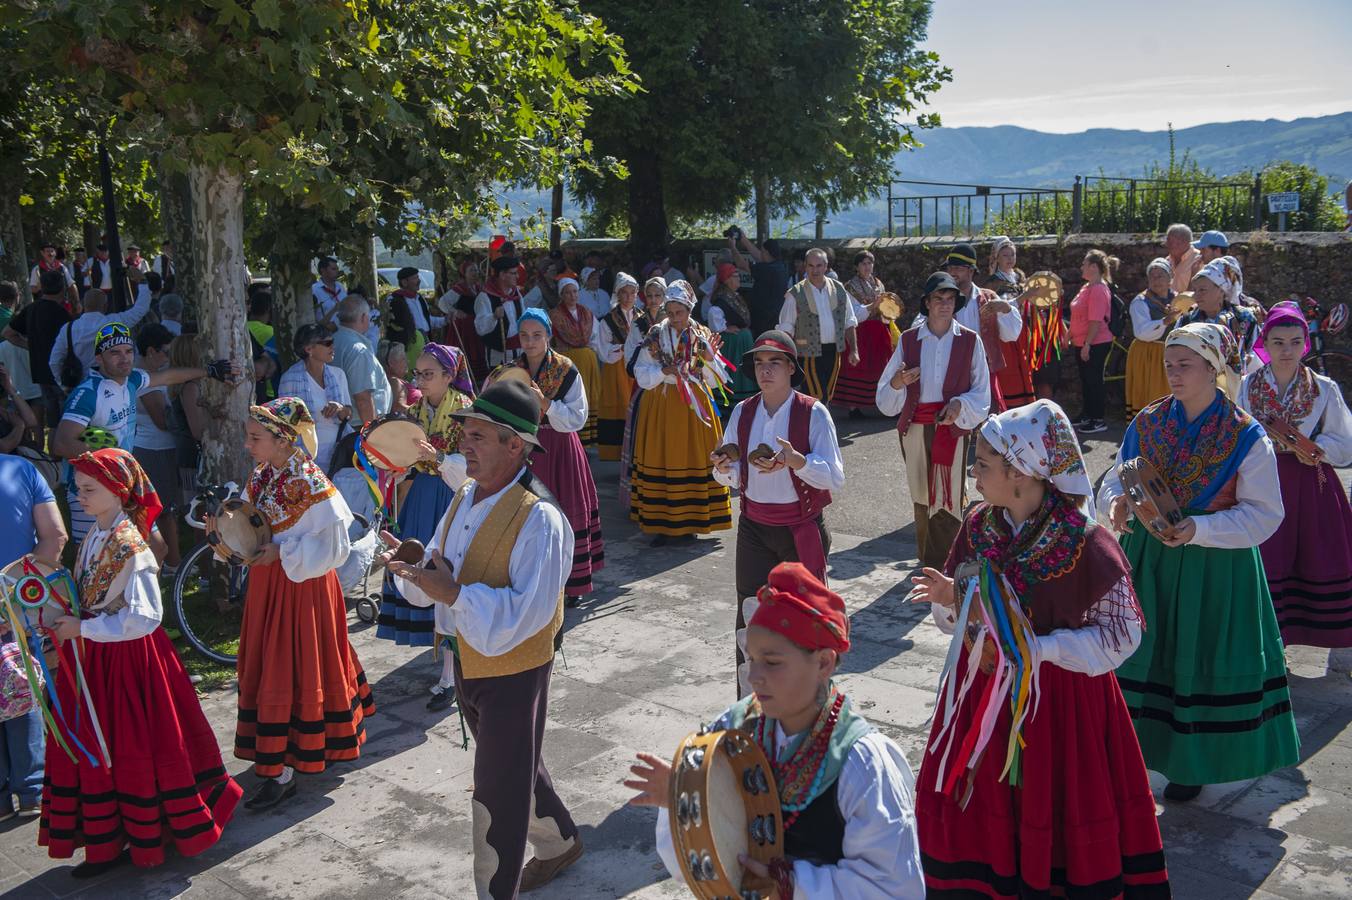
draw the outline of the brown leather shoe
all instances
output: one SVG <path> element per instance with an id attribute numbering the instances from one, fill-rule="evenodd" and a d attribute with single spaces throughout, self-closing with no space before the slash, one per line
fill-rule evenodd
<path id="1" fill-rule="evenodd" d="M 535 890 L 551 881 L 580 858 L 584 852 L 580 834 L 574 838 L 574 845 L 560 856 L 546 860 L 532 858 L 524 867 L 519 890 L 524 893 Z"/>

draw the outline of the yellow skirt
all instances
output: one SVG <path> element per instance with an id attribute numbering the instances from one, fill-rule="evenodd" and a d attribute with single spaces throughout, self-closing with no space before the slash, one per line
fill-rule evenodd
<path id="1" fill-rule="evenodd" d="M 1126 404 L 1128 416 L 1133 416 L 1150 403 L 1171 393 L 1164 371 L 1164 343 L 1160 341 L 1148 341 L 1137 339 L 1129 347 L 1126 366 Z"/>
<path id="2" fill-rule="evenodd" d="M 588 402 L 589 411 L 587 421 L 579 432 L 579 438 L 584 447 L 596 445 L 597 439 L 597 405 L 601 390 L 601 375 L 596 354 L 590 347 L 561 349 L 558 352 L 572 360 L 578 370 Z"/>
<path id="3" fill-rule="evenodd" d="M 623 440 L 624 428 L 633 388 L 633 381 L 625 370 L 625 363 L 623 359 L 601 366 L 600 394 L 595 403 L 598 451 L 599 459 L 611 461 L 619 459 Z"/>
<path id="4" fill-rule="evenodd" d="M 664 384 L 641 395 L 637 417 L 631 481 L 631 517 L 644 533 L 680 536 L 726 530 L 732 526 L 729 489 L 713 481 L 709 456 L 723 441 L 722 425 L 707 393 L 695 393 L 707 423 L 700 420 L 682 398 L 675 384 Z"/>

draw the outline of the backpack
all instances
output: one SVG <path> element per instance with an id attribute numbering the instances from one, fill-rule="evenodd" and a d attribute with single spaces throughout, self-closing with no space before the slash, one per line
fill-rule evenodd
<path id="1" fill-rule="evenodd" d="M 60 368 L 59 377 L 62 386 L 71 391 L 84 380 L 84 367 L 74 350 L 72 336 L 74 319 L 65 326 L 67 351 Z"/>
<path id="2" fill-rule="evenodd" d="M 1110 293 L 1110 312 L 1107 324 L 1109 331 L 1114 337 L 1119 338 L 1124 337 L 1127 320 L 1127 306 L 1114 289 L 1112 284 L 1104 282 Z"/>

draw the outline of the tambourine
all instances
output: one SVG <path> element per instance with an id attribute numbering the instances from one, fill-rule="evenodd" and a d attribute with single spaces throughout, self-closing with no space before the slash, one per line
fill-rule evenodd
<path id="1" fill-rule="evenodd" d="M 1049 271 L 1038 271 L 1029 276 L 1024 285 L 1024 289 L 1018 298 L 1019 302 L 1031 304 L 1035 309 L 1052 309 L 1060 307 L 1063 296 L 1063 283 L 1059 276 Z"/>
<path id="2" fill-rule="evenodd" d="M 513 364 L 507 364 L 497 368 L 488 376 L 487 383 L 510 382 L 514 381 L 529 386 L 534 382 L 531 376 L 524 368 Z"/>
<path id="3" fill-rule="evenodd" d="M 1124 495 L 1127 499 L 1137 520 L 1153 535 L 1163 541 L 1173 538 L 1176 527 L 1185 517 L 1164 478 L 1150 462 L 1140 456 L 1123 462 L 1119 469 L 1119 477 L 1124 488 Z"/>
<path id="4" fill-rule="evenodd" d="M 361 434 L 362 446 L 371 464 L 377 468 L 388 471 L 403 472 L 421 459 L 420 443 L 428 439 L 427 434 L 417 420 L 404 413 L 390 413 L 373 420 L 363 427 Z"/>
<path id="5" fill-rule="evenodd" d="M 1269 416 L 1258 419 L 1277 446 L 1278 450 L 1294 454 L 1303 464 L 1317 466 L 1323 461 L 1325 454 L 1324 449 L 1313 440 L 1302 433 L 1293 423 L 1276 416 Z"/>
<path id="6" fill-rule="evenodd" d="M 774 858 L 784 856 L 782 812 L 773 770 L 763 751 L 744 730 L 694 732 L 681 742 L 673 759 L 670 791 L 669 822 L 677 857 L 688 888 L 701 900 L 725 898 L 771 898 L 778 894 L 774 881 L 757 877 L 744 870 L 738 860 L 740 853 L 767 865 Z"/>
<path id="7" fill-rule="evenodd" d="M 903 309 L 901 298 L 893 292 L 882 292 L 877 300 L 875 308 L 880 319 L 889 322 L 895 321 L 901 316 Z"/>
<path id="8" fill-rule="evenodd" d="M 1192 310 L 1197 305 L 1193 292 L 1188 291 L 1178 293 L 1170 303 L 1170 309 L 1175 313 L 1181 316 L 1186 314 Z"/>
<path id="9" fill-rule="evenodd" d="M 76 599 L 73 580 L 66 569 L 49 565 L 30 556 L 24 556 L 0 570 L 0 587 L 14 603 L 16 608 L 26 611 L 34 620 L 47 627 L 52 626 L 56 619 L 74 609 Z"/>
<path id="10" fill-rule="evenodd" d="M 237 565 L 250 565 L 265 545 L 271 542 L 272 535 L 270 525 L 258 510 L 247 501 L 237 497 L 218 502 L 208 513 L 210 518 L 206 520 L 206 539 L 216 556 L 229 563 Z"/>

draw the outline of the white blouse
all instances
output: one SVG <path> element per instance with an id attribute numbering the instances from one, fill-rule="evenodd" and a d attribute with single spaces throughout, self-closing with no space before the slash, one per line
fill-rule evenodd
<path id="1" fill-rule="evenodd" d="M 667 375 L 662 372 L 662 363 L 655 358 L 646 346 L 639 353 L 634 369 L 634 376 L 639 386 L 645 390 L 651 390 L 662 384 L 676 385 L 677 375 Z M 726 383 L 729 379 L 725 368 L 720 360 L 716 358 L 711 362 L 706 361 L 699 371 L 703 382 L 711 387 Z M 662 349 L 668 353 L 674 355 L 675 342 L 679 337 L 665 321 L 661 324 L 660 339 Z M 690 327 L 694 327 L 693 321 Z"/>
<path id="2" fill-rule="evenodd" d="M 397 588 L 410 604 L 425 608 L 435 605 L 436 630 L 443 634 L 461 634 L 475 650 L 490 657 L 505 654 L 544 628 L 552 620 L 573 562 L 574 534 L 557 507 L 544 501 L 534 503 L 509 556 L 509 586 L 497 589 L 482 583 L 462 584 L 455 604 L 437 603 L 404 578 L 394 577 Z M 461 490 L 462 499 L 452 520 L 449 506 L 428 543 L 424 563 L 436 549 L 458 574 L 473 538 L 501 497 L 526 473 L 523 467 L 512 481 L 496 493 L 472 503 L 468 492 L 478 491 L 477 484 L 469 480 Z M 436 546 L 444 534 L 444 544 Z"/>
<path id="3" fill-rule="evenodd" d="M 943 402 L 943 385 L 947 374 L 955 335 L 969 329 L 955 322 L 943 336 L 936 336 L 923 323 L 919 328 L 921 378 L 914 384 L 895 389 L 890 384 L 894 375 L 904 367 L 902 357 L 904 340 L 898 341 L 878 383 L 875 395 L 876 405 L 884 415 L 895 416 L 900 414 L 905 404 L 908 391 L 916 386 L 920 391 L 919 403 Z M 983 344 L 979 337 L 974 344 L 970 365 L 970 389 L 956 398 L 961 406 L 956 426 L 970 431 L 983 422 L 990 411 L 990 375 Z"/>
<path id="4" fill-rule="evenodd" d="M 796 472 L 797 477 L 811 487 L 836 491 L 842 489 L 845 481 L 842 457 L 833 420 L 827 408 L 820 402 L 814 400 L 809 421 L 809 444 L 812 452 L 805 454 L 806 465 Z M 748 481 L 744 495 L 755 502 L 781 504 L 798 502 L 789 470 L 785 467 L 768 474 L 748 464 Z M 790 412 L 794 402 L 791 398 L 782 404 L 773 416 L 768 415 L 762 398 L 751 424 L 749 446 L 740 449 L 745 454 L 762 442 L 778 451 L 778 438 L 788 439 Z M 719 483 L 733 489 L 742 489 L 740 463 L 732 463 L 726 474 L 714 467 L 712 476 Z M 735 441 L 739 431 L 739 424 L 746 402 L 742 401 L 732 412 L 724 432 L 727 439 Z"/>
<path id="5" fill-rule="evenodd" d="M 632 305 L 627 311 L 617 306 L 615 310 L 629 322 L 630 326 L 623 343 L 614 343 L 611 328 L 598 319 L 596 352 L 601 365 L 612 364 L 618 362 L 627 362 L 626 348 L 630 346 L 631 340 L 635 348 L 642 335 L 635 337 L 636 329 L 633 324 L 638 314 L 638 308 Z"/>
<path id="6" fill-rule="evenodd" d="M 872 731 L 853 743 L 838 776 L 836 802 L 845 824 L 842 859 L 836 865 L 815 865 L 803 860 L 793 860 L 794 900 L 902 900 L 926 896 L 915 817 L 914 777 L 898 745 L 880 732 Z M 668 809 L 659 809 L 656 821 L 656 848 L 673 881 L 684 883 L 670 828 Z M 779 747 L 790 739 L 777 724 L 776 739 Z M 727 713 L 712 726 L 715 731 L 728 727 Z"/>
<path id="7" fill-rule="evenodd" d="M 1243 549 L 1259 546 L 1277 530 L 1284 518 L 1274 447 L 1265 433 L 1250 449 L 1238 468 L 1236 490 L 1236 505 L 1229 509 L 1192 517 L 1197 529 L 1189 544 L 1222 549 Z M 1123 460 L 1120 448 L 1115 465 L 1106 472 L 1098 496 L 1098 509 L 1107 514 L 1114 499 L 1124 493 L 1118 472 Z M 1138 522 L 1132 527 L 1141 527 Z"/>
<path id="8" fill-rule="evenodd" d="M 1352 465 L 1352 417 L 1339 385 L 1328 377 L 1312 372 L 1319 393 L 1309 416 L 1293 423 L 1307 438 L 1319 431 L 1313 440 L 1326 452 L 1325 461 L 1336 468 Z M 1239 392 L 1238 404 L 1247 411 L 1253 412 L 1248 405 L 1248 391 L 1253 378 L 1265 378 L 1273 390 L 1277 388 L 1276 380 L 1269 367 L 1246 376 Z M 1294 378 L 1282 398 L 1284 402 L 1297 383 Z"/>
<path id="9" fill-rule="evenodd" d="M 1085 613 L 1086 626 L 1077 629 L 1057 628 L 1045 635 L 1036 636 L 1036 647 L 1040 660 L 1069 671 L 1095 676 L 1114 671 L 1134 653 L 1141 641 L 1141 627 L 1134 608 L 1135 593 L 1130 573 L 1121 579 Z M 957 609 L 950 609 L 938 604 L 932 604 L 932 617 L 942 633 L 953 635 L 956 625 Z M 1001 511 L 1017 535 L 1025 523 L 1015 525 L 1006 510 Z M 1120 621 L 1125 629 L 1125 635 L 1112 633 L 1114 621 Z"/>
<path id="10" fill-rule="evenodd" d="M 81 621 L 80 630 L 82 637 L 99 642 L 114 642 L 135 640 L 153 633 L 162 620 L 163 610 L 158 578 L 158 565 L 149 548 L 129 558 L 109 589 L 109 594 L 117 592 L 119 583 L 126 606 L 114 613 L 100 615 Z M 77 556 L 76 573 L 82 573 L 96 563 L 113 531 L 127 517 L 120 512 L 110 528 L 102 529 L 95 524 L 88 532 Z"/>
<path id="11" fill-rule="evenodd" d="M 353 520 L 351 512 L 341 493 L 336 491 L 330 496 L 316 502 L 305 511 L 297 522 L 283 532 L 272 534 L 272 542 L 280 545 L 280 561 L 288 580 L 298 583 L 321 576 L 341 566 L 350 553 L 349 527 Z"/>
<path id="12" fill-rule="evenodd" d="M 1129 312 L 1135 339 L 1150 342 L 1158 342 L 1163 341 L 1172 325 L 1166 325 L 1163 319 L 1151 319 L 1150 304 L 1139 294 L 1129 305 Z"/>
<path id="13" fill-rule="evenodd" d="M 589 413 L 589 402 L 580 372 L 563 395 L 552 400 L 544 416 L 553 430 L 565 433 L 579 431 L 586 423 Z"/>

